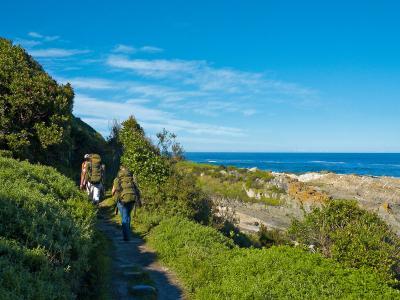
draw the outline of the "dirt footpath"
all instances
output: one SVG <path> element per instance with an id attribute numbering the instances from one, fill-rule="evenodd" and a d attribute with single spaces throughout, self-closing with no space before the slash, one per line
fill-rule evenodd
<path id="1" fill-rule="evenodd" d="M 154 299 L 167 300 L 184 299 L 183 291 L 180 287 L 174 274 L 157 262 L 156 253 L 147 247 L 143 239 L 136 235 L 132 236 L 131 240 L 128 242 L 123 241 L 120 227 L 113 222 L 109 220 L 104 216 L 100 216 L 99 221 L 99 229 L 109 238 L 112 243 L 113 247 L 111 255 L 112 261 L 112 273 L 111 277 L 113 292 L 113 299 Z"/>

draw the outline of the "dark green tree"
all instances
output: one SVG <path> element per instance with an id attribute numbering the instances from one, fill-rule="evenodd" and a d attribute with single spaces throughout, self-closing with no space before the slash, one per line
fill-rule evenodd
<path id="1" fill-rule="evenodd" d="M 157 147 L 146 137 L 143 129 L 138 123 L 134 117 L 131 117 L 121 124 L 121 129 L 119 130 L 118 137 L 123 146 L 123 154 L 121 160 L 122 164 L 128 167 L 135 175 L 144 199 L 145 209 L 151 211 L 157 210 L 162 215 L 179 215 L 195 219 L 203 223 L 208 223 L 210 219 L 212 204 L 209 198 L 196 185 L 195 177 L 191 174 L 179 170 L 173 162 L 174 158 L 166 154 L 172 145 L 168 142 L 170 135 L 175 136 L 164 130 L 162 137 L 162 143 Z M 165 148 L 161 144 L 169 145 Z"/>
<path id="2" fill-rule="evenodd" d="M 138 124 L 135 118 L 132 116 L 123 122 L 119 134 L 119 138 L 123 146 L 123 154 L 121 160 L 122 164 L 130 168 L 137 178 L 139 185 L 147 190 L 159 190 L 161 186 L 167 179 L 170 174 L 170 169 L 169 162 L 165 157 L 161 156 L 159 151 L 145 135 L 143 128 Z"/>
<path id="3" fill-rule="evenodd" d="M 60 85 L 48 75 L 38 63 L 19 46 L 15 46 L 8 40 L 0 37 L 0 149 L 10 150 L 15 157 L 46 163 L 68 163 L 71 156 L 69 144 L 71 143 L 70 132 L 74 94 L 70 84 Z"/>

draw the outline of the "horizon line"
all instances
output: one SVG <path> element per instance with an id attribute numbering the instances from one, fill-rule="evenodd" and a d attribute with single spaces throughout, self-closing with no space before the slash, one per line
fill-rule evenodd
<path id="1" fill-rule="evenodd" d="M 246 153 L 250 154 L 254 153 L 254 154 L 258 153 L 260 154 L 264 153 L 269 154 L 400 154 L 400 152 L 332 152 L 326 151 L 322 152 L 314 151 L 309 152 L 305 151 L 185 151 L 185 153 Z"/>

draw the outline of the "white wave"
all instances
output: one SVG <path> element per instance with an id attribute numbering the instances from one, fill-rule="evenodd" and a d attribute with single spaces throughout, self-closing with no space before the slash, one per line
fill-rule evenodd
<path id="1" fill-rule="evenodd" d="M 329 164 L 346 164 L 346 162 L 342 162 L 328 161 L 320 161 L 316 160 L 314 161 L 310 161 L 307 163 L 314 163 Z"/>

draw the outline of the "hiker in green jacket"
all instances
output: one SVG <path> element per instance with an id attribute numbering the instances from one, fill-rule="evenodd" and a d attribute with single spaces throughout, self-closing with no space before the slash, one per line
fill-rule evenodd
<path id="1" fill-rule="evenodd" d="M 141 206 L 141 196 L 133 175 L 128 169 L 123 166 L 121 166 L 117 176 L 114 180 L 113 184 L 112 193 L 121 217 L 122 228 L 123 238 L 125 241 L 129 241 L 130 235 L 131 211 L 135 205 L 139 207 Z"/>

